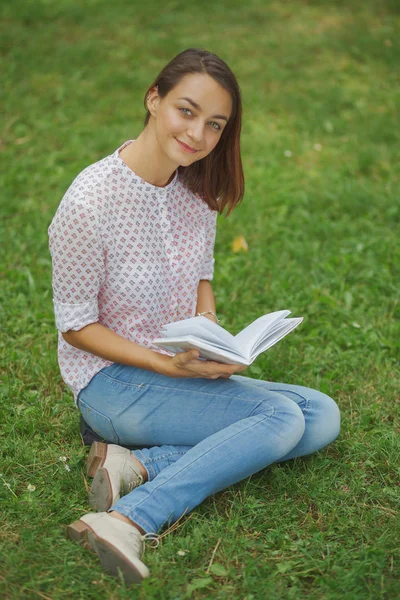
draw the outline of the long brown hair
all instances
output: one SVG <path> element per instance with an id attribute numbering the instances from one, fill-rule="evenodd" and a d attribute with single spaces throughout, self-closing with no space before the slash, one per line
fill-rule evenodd
<path id="1" fill-rule="evenodd" d="M 228 216 L 241 201 L 244 194 L 244 178 L 240 150 L 240 141 L 242 105 L 239 85 L 234 74 L 226 63 L 216 55 L 204 50 L 191 48 L 179 54 L 167 64 L 148 89 L 144 99 L 144 105 L 147 110 L 147 95 L 153 87 L 157 86 L 159 95 L 162 99 L 174 88 L 185 75 L 194 73 L 207 74 L 212 77 L 225 89 L 230 93 L 232 100 L 232 113 L 218 143 L 211 153 L 202 159 L 186 167 L 179 166 L 179 177 L 191 191 L 199 195 L 208 205 L 212 209 L 222 213 L 226 207 Z M 143 124 L 148 125 L 150 117 L 148 110 Z"/>

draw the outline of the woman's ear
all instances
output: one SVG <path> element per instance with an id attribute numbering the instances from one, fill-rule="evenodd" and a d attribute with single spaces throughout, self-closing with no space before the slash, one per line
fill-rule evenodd
<path id="1" fill-rule="evenodd" d="M 147 106 L 148 110 L 152 116 L 155 116 L 160 100 L 160 97 L 158 93 L 158 88 L 159 87 L 155 86 L 148 92 L 147 97 Z"/>

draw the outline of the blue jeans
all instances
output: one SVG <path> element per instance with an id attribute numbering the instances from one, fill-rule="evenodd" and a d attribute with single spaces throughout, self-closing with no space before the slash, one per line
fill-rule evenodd
<path id="1" fill-rule="evenodd" d="M 325 394 L 305 387 L 264 381 L 234 375 L 227 379 L 207 379 L 173 378 L 137 368 L 115 363 L 98 372 L 79 394 L 78 405 L 85 420 L 95 432 L 111 443 L 141 448 L 132 451 L 148 472 L 148 481 L 115 503 L 110 509 L 125 515 L 147 532 L 157 532 L 190 511 L 207 497 L 263 469 L 272 463 L 309 454 L 322 448 L 338 436 L 340 428 L 340 414 L 336 403 Z"/>

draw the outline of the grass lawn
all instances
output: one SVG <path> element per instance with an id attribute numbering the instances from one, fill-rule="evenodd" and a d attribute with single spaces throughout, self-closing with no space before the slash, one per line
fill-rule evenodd
<path id="1" fill-rule="evenodd" d="M 391 600 L 400 596 L 399 539 L 399 421 L 400 139 L 399 116 L 400 12 L 397 0 L 287 0 L 206 0 L 195 2 L 150 0 L 146 3 L 98 0 L 13 0 L 0 6 L 2 45 L 0 159 L 1 208 L 0 301 L 1 342 L 0 597 L 7 599 L 228 599 Z M 151 80 L 171 57 L 187 47 L 205 47 L 227 60 L 239 78 L 244 98 L 243 154 L 246 179 L 245 201 L 228 219 L 219 218 L 214 285 L 222 325 L 235 333 L 263 313 L 285 308 L 306 319 L 297 331 L 256 360 L 246 375 L 318 388 L 335 398 L 343 413 L 340 439 L 316 455 L 274 466 L 204 501 L 177 530 L 165 535 L 158 550 L 147 548 L 145 559 L 153 575 L 140 586 L 128 588 L 104 573 L 96 556 L 65 539 L 65 525 L 89 510 L 84 475 L 86 453 L 78 435 L 78 414 L 58 371 L 47 228 L 66 189 L 83 168 L 109 154 L 140 132 L 144 113 L 141 99 Z M 249 251 L 233 252 L 232 243 L 237 236 L 245 237 Z"/>

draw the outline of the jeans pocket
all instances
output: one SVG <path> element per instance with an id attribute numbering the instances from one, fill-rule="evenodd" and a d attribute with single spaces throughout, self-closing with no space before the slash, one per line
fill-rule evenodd
<path id="1" fill-rule="evenodd" d="M 110 418 L 94 408 L 88 405 L 83 399 L 79 399 L 78 404 L 79 409 L 85 421 L 95 433 L 102 437 L 105 441 L 113 443 L 119 444 L 119 438 L 115 430 Z"/>

